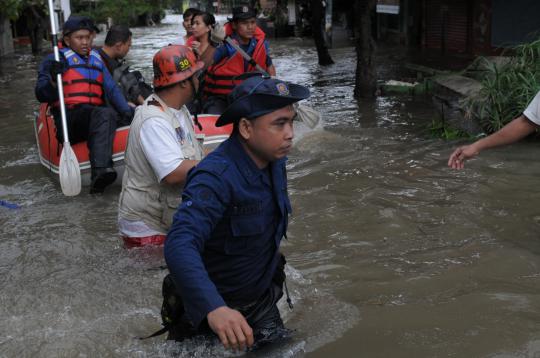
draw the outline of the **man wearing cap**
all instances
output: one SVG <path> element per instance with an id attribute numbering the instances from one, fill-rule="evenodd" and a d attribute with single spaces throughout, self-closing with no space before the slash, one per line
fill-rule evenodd
<path id="1" fill-rule="evenodd" d="M 199 334 L 216 334 L 225 347 L 236 349 L 266 343 L 287 335 L 276 304 L 281 297 L 284 278 L 283 266 L 284 260 L 279 251 L 280 241 L 286 234 L 288 219 L 291 208 L 287 192 L 286 157 L 292 146 L 293 135 L 294 103 L 308 97 L 310 91 L 305 87 L 266 77 L 253 76 L 234 89 L 230 96 L 231 104 L 216 122 L 217 126 L 233 123 L 233 134 L 195 167 L 189 174 L 183 193 L 183 200 L 176 214 L 164 248 L 165 257 L 178 293 L 182 298 L 184 313 L 180 322 L 170 328 L 169 338 L 179 340 Z"/>
<path id="2" fill-rule="evenodd" d="M 164 242 L 172 221 L 172 217 L 180 202 L 182 189 L 187 173 L 203 156 L 202 147 L 197 139 L 190 113 L 184 105 L 194 98 L 199 84 L 196 74 L 205 64 L 196 60 L 195 56 L 189 48 L 179 45 L 169 45 L 158 51 L 153 58 L 154 81 L 155 93 L 151 95 L 136 110 L 134 119 L 131 125 L 125 157 L 125 170 L 119 202 L 119 228 L 126 247 L 142 246 L 151 244 L 158 245 Z"/>
<path id="3" fill-rule="evenodd" d="M 58 74 L 62 74 L 69 138 L 72 143 L 87 141 L 90 154 L 90 160 L 92 169 L 90 193 L 100 193 L 104 191 L 105 187 L 114 182 L 117 175 L 113 167 L 112 156 L 113 143 L 119 115 L 131 118 L 133 111 L 107 70 L 99 54 L 91 47 L 97 29 L 91 19 L 81 16 L 70 16 L 63 27 L 63 46 L 60 50 L 60 62 L 55 61 L 53 54 L 48 55 L 40 65 L 35 91 L 38 101 L 50 103 L 57 130 L 57 139 L 63 143 L 63 137 L 56 79 Z M 106 106 L 106 100 L 113 105 L 114 109 Z"/>
<path id="4" fill-rule="evenodd" d="M 247 72 L 257 71 L 255 63 L 261 67 L 273 77 L 276 73 L 275 68 L 269 55 L 269 47 L 264 33 L 256 24 L 256 11 L 248 6 L 233 7 L 233 16 L 225 26 L 225 34 L 230 37 L 252 58 L 254 62 L 245 60 L 235 48 L 228 43 L 221 46 L 217 43 L 211 43 L 216 47 L 213 57 L 212 65 L 208 69 L 204 80 L 203 95 L 203 113 L 221 114 L 227 106 L 227 95 L 242 81 L 236 77 Z"/>

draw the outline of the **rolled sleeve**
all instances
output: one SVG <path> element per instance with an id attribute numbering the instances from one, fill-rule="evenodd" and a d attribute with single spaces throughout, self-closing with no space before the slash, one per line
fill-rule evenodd
<path id="1" fill-rule="evenodd" d="M 226 304 L 209 276 L 202 259 L 205 243 L 210 237 L 213 230 L 223 216 L 230 198 L 226 185 L 216 174 L 204 171 L 195 171 L 190 174 L 189 183 L 183 192 L 182 203 L 174 217 L 173 224 L 168 234 L 164 249 L 164 254 L 167 265 L 181 294 L 187 316 L 197 328 L 210 312 Z"/>
<path id="2" fill-rule="evenodd" d="M 530 121 L 540 126 L 540 91 L 539 91 L 534 98 L 530 103 L 523 113 Z"/>

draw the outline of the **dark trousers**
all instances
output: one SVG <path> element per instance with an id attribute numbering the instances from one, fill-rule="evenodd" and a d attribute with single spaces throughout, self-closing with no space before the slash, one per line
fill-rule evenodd
<path id="1" fill-rule="evenodd" d="M 291 337 L 291 331 L 285 328 L 276 304 L 283 295 L 282 288 L 274 282 L 265 295 L 258 300 L 247 305 L 237 306 L 231 304 L 231 308 L 238 310 L 246 319 L 253 331 L 254 339 L 255 343 L 251 350 L 258 349 L 268 344 Z M 168 339 L 171 340 L 181 341 L 192 338 L 196 336 L 204 336 L 210 338 L 217 337 L 210 327 L 205 319 L 198 328 L 194 328 L 186 316 L 182 315 L 180 321 L 176 324 L 170 327 Z"/>
<path id="2" fill-rule="evenodd" d="M 286 261 L 282 254 L 276 270 L 272 282 L 265 294 L 255 301 L 247 304 L 235 304 L 228 301 L 228 306 L 239 311 L 243 315 L 253 331 L 255 343 L 251 350 L 255 350 L 274 342 L 289 338 L 291 335 L 291 331 L 285 328 L 278 309 L 277 304 L 280 299 L 283 295 L 283 287 L 285 279 L 285 275 L 284 268 Z M 163 321 L 167 322 L 166 316 L 174 322 L 168 327 L 169 334 L 168 339 L 179 341 L 197 336 L 216 337 L 215 333 L 211 330 L 206 320 L 203 321 L 198 328 L 194 327 L 186 316 L 182 302 L 181 294 L 175 286 L 170 274 L 164 278 L 163 289 L 164 302 L 162 308 L 162 313 Z M 171 298 L 171 294 L 176 297 L 171 301 L 177 303 L 173 306 L 170 305 Z"/>
<path id="3" fill-rule="evenodd" d="M 74 144 L 79 142 L 86 141 L 90 154 L 90 160 L 92 168 L 105 168 L 113 166 L 112 158 L 113 148 L 113 143 L 119 117 L 116 111 L 109 107 L 102 107 L 83 104 L 70 108 L 66 108 L 66 112 L 68 128 L 69 142 Z M 57 131 L 57 139 L 63 143 L 63 133 L 61 123 L 60 110 L 55 108 L 53 114 Z"/>

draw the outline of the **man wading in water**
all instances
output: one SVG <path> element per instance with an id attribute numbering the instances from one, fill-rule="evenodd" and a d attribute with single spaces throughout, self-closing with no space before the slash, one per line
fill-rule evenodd
<path id="1" fill-rule="evenodd" d="M 129 135 L 125 159 L 126 163 L 119 203 L 118 225 L 121 235 L 127 247 L 163 244 L 172 222 L 173 215 L 180 202 L 180 195 L 188 172 L 203 156 L 202 146 L 197 139 L 190 113 L 185 106 L 196 94 L 199 85 L 198 74 L 204 64 L 196 59 L 194 54 L 189 48 L 179 45 L 170 45 L 158 50 L 153 59 L 155 94 L 150 95 L 136 111 Z"/>
<path id="2" fill-rule="evenodd" d="M 247 79 L 230 94 L 230 105 L 217 121 L 217 127 L 233 123 L 233 134 L 190 172 L 182 196 L 182 202 L 176 214 L 164 248 L 165 258 L 176 287 L 175 292 L 184 304 L 179 309 L 178 319 L 169 326 L 169 339 L 181 340 L 198 335 L 218 336 L 225 348 L 240 349 L 258 346 L 288 336 L 276 304 L 283 294 L 284 272 L 284 259 L 279 250 L 280 241 L 286 234 L 288 218 L 291 208 L 287 192 L 286 167 L 286 156 L 292 147 L 294 110 L 292 104 L 309 97 L 309 90 L 305 87 L 266 77 L 257 76 Z"/>

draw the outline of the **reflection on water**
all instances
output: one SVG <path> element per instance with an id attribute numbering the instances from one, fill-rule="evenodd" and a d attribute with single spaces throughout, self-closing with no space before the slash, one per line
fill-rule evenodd
<path id="1" fill-rule="evenodd" d="M 444 167 L 453 144 L 430 138 L 425 129 L 435 115 L 428 100 L 406 97 L 382 97 L 374 101 L 352 101 L 354 51 L 350 48 L 332 50 L 337 64 L 324 69 L 317 66 L 315 49 L 306 41 L 287 39 L 272 42 L 272 55 L 280 76 L 309 86 L 314 93 L 309 102 L 323 113 L 324 127 L 311 132 L 299 125 L 289 163 L 289 183 L 294 212 L 283 251 L 289 256 L 288 281 L 295 308 L 280 307 L 288 327 L 296 330 L 294 339 L 287 344 L 248 356 L 290 357 L 295 356 L 384 357 L 532 357 L 540 353 L 539 298 L 540 219 L 537 183 L 540 167 L 530 161 L 540 154 L 539 145 L 530 142 L 484 153 L 459 173 Z M 0 59 L 0 134 L 0 199 L 22 205 L 15 211 L 0 206 L 1 239 L 0 244 L 0 357 L 96 356 L 143 357 L 168 356 L 235 356 L 212 342 L 171 343 L 159 338 L 142 341 L 135 339 L 159 329 L 163 259 L 160 249 L 125 250 L 116 234 L 117 187 L 99 198 L 83 194 L 73 199 L 62 196 L 58 186 L 40 166 L 31 123 L 37 104 L 32 93 L 39 59 L 27 54 L 28 49 Z M 180 36 L 180 16 L 169 16 L 164 24 L 151 28 L 136 28 L 128 61 L 151 80 L 151 58 L 158 48 Z"/>

